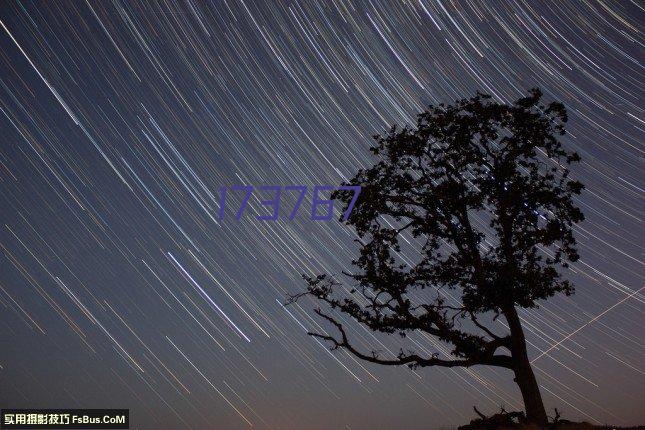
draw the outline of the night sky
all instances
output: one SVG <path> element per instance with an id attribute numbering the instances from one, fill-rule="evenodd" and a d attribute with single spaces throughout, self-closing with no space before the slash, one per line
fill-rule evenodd
<path id="1" fill-rule="evenodd" d="M 341 350 L 333 353 L 305 333 L 319 324 L 309 299 L 284 308 L 285 295 L 305 291 L 301 275 L 348 270 L 356 252 L 355 233 L 343 223 L 312 221 L 304 208 L 294 220 L 260 221 L 255 218 L 265 210 L 255 196 L 242 220 L 216 218 L 219 187 L 235 185 L 337 185 L 374 161 L 368 151 L 372 135 L 411 121 L 425 106 L 471 96 L 478 90 L 510 103 L 538 85 L 548 99 L 564 102 L 570 114 L 565 144 L 583 157 L 572 173 L 588 187 L 577 202 L 588 218 L 575 229 L 581 258 L 566 275 L 577 286 L 574 297 L 557 297 L 535 310 L 521 312 L 536 373 L 550 415 L 556 406 L 565 418 L 620 425 L 644 424 L 645 340 L 643 247 L 644 235 L 643 90 L 643 2 L 631 1 L 414 1 L 254 2 L 249 0 L 160 2 L 80 1 L 0 2 L 0 407 L 130 408 L 132 429 L 437 429 L 462 424 L 475 417 L 473 406 L 486 413 L 523 408 L 510 371 L 495 369 L 385 368 L 357 361 Z M 396 352 L 405 345 L 440 354 L 446 349 L 431 338 L 412 334 L 406 341 L 376 337 L 354 324 L 360 346 Z"/>

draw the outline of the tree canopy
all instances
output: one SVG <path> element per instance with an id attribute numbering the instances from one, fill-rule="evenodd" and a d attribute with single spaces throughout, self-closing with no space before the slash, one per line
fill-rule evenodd
<path id="1" fill-rule="evenodd" d="M 372 167 L 360 170 L 346 185 L 360 185 L 362 189 L 354 210 L 347 221 L 358 233 L 360 248 L 351 271 L 346 271 L 341 279 L 331 275 L 306 276 L 307 291 L 292 298 L 308 295 L 377 332 L 406 336 L 409 332 L 422 331 L 452 346 L 451 357 L 428 356 L 411 350 L 401 351 L 396 358 L 385 358 L 375 351 L 362 351 L 350 341 L 346 328 L 328 311 L 319 308 L 315 311 L 337 329 L 337 334 L 309 333 L 332 343 L 332 348 L 342 347 L 364 360 L 386 365 L 451 366 L 494 365 L 516 370 L 529 364 L 518 365 L 519 355 L 526 355 L 524 337 L 515 308 L 530 308 L 559 292 L 570 295 L 574 287 L 559 271 L 578 259 L 572 226 L 585 218 L 573 199 L 583 188 L 581 183 L 570 178 L 569 165 L 580 160 L 577 153 L 566 150 L 559 139 L 565 134 L 566 110 L 560 102 L 541 103 L 541 91 L 534 89 L 511 105 L 501 103 L 482 93 L 449 105 L 430 106 L 418 116 L 415 126 L 393 127 L 385 134 L 375 136 L 375 144 L 371 148 L 375 161 Z M 510 331 L 500 334 L 499 325 L 493 328 L 490 323 L 501 314 L 506 317 Z M 348 205 L 352 196 L 351 192 L 337 191 L 334 196 Z"/>

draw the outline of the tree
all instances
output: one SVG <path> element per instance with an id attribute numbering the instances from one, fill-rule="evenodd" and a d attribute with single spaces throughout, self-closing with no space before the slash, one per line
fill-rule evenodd
<path id="1" fill-rule="evenodd" d="M 481 93 L 450 105 L 431 106 L 419 115 L 416 126 L 393 127 L 384 135 L 377 135 L 371 151 L 378 160 L 371 168 L 360 170 L 348 184 L 363 187 L 354 211 L 347 221 L 357 232 L 360 249 L 353 273 L 343 272 L 345 283 L 328 274 L 306 277 L 307 291 L 290 297 L 290 302 L 309 295 L 333 311 L 314 310 L 338 333 L 308 333 L 331 343 L 331 349 L 343 348 L 358 358 L 383 365 L 462 367 L 485 365 L 511 369 L 524 401 L 527 421 L 546 426 L 547 418 L 540 391 L 527 355 L 526 340 L 517 308 L 532 308 L 559 292 L 570 296 L 574 288 L 559 272 L 578 259 L 572 225 L 585 219 L 572 198 L 583 190 L 583 184 L 569 178 L 569 165 L 580 160 L 578 153 L 566 151 L 558 138 L 565 134 L 566 110 L 561 103 L 540 104 L 541 91 L 534 89 L 512 104 L 502 104 Z M 419 330 L 449 345 L 451 356 L 444 357 L 401 350 L 396 357 L 385 357 L 376 351 L 365 351 L 350 341 L 348 331 L 332 312 L 346 315 L 376 332 L 405 335 Z M 348 205 L 353 193 L 336 191 L 333 196 Z"/>

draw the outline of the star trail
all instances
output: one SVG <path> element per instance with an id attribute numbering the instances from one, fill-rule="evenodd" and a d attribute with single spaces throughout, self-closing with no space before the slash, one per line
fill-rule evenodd
<path id="1" fill-rule="evenodd" d="M 2 1 L 0 10 L 0 407 L 130 408 L 131 429 L 449 429 L 474 418 L 473 406 L 484 412 L 522 409 L 521 397 L 508 372 L 493 369 L 385 368 L 365 363 L 306 334 L 308 330 L 325 330 L 308 300 L 284 307 L 285 297 L 306 289 L 301 276 L 348 271 L 356 255 L 355 232 L 339 221 L 313 221 L 305 209 L 291 220 L 286 212 L 270 223 L 256 218 L 267 213 L 260 192 L 251 196 L 243 218 L 218 218 L 220 188 L 241 185 L 338 185 L 372 162 L 368 149 L 373 135 L 395 124 L 409 124 L 424 107 L 484 92 L 509 103 L 538 86 L 548 100 L 563 101 L 569 114 L 565 144 L 583 157 L 572 175 L 587 186 L 577 202 L 587 219 L 575 228 L 581 257 L 565 275 L 576 284 L 576 295 L 555 298 L 537 309 L 520 311 L 531 359 L 550 415 L 556 406 L 566 419 L 631 426 L 645 423 L 643 403 L 645 380 L 644 207 L 643 3 L 635 1 L 375 1 L 120 1 L 49 1 Z M 396 355 L 400 339 L 380 337 L 346 319 L 356 329 L 359 344 Z M 444 354 L 446 347 L 421 333 L 408 339 L 422 352 Z M 285 196 L 281 212 L 294 205 L 295 197 Z M 312 203 L 309 191 L 302 207 Z"/>

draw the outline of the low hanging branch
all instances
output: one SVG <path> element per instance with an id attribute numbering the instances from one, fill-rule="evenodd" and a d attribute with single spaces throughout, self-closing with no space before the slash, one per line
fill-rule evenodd
<path id="1" fill-rule="evenodd" d="M 312 332 L 308 332 L 309 335 L 329 341 L 333 344 L 332 349 L 344 348 L 360 359 L 374 363 L 384 365 L 407 365 L 411 367 L 439 366 L 444 367 L 469 367 L 478 364 L 485 364 L 503 367 L 512 368 L 511 357 L 506 355 L 493 355 L 492 353 L 477 358 L 458 360 L 445 360 L 439 359 L 435 356 L 427 358 L 423 358 L 415 354 L 407 354 L 400 352 L 396 360 L 386 360 L 379 358 L 378 354 L 374 351 L 369 355 L 361 352 L 349 344 L 346 333 L 341 324 L 318 309 L 317 308 L 314 312 L 335 326 L 339 331 L 341 336 L 340 341 L 332 336 Z"/>

